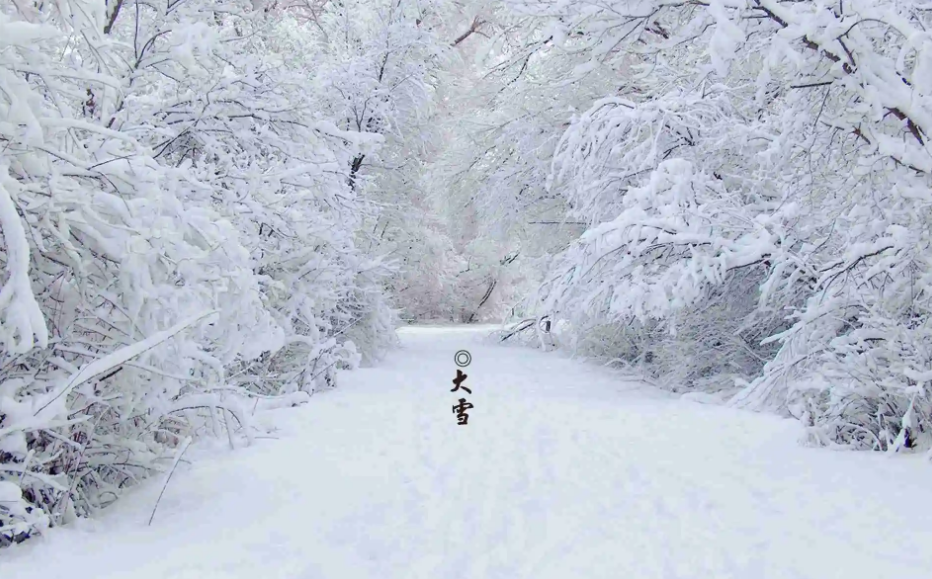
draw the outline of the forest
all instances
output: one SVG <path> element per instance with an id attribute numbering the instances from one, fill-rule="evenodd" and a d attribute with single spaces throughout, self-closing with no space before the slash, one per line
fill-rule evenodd
<path id="1" fill-rule="evenodd" d="M 98 512 L 136 484 L 171 467 L 177 449 L 203 436 L 220 437 L 235 448 L 250 443 L 254 411 L 303 404 L 316 392 L 334 388 L 343 372 L 381 363 L 397 346 L 396 328 L 409 324 L 515 323 L 550 315 L 557 352 L 634 372 L 663 391 L 701 394 L 719 404 L 798 419 L 813 446 L 896 453 L 931 450 L 932 439 L 932 4 L 912 0 L 1 0 L 0 21 L 0 548 Z M 519 333 L 503 343 L 536 346 Z"/>

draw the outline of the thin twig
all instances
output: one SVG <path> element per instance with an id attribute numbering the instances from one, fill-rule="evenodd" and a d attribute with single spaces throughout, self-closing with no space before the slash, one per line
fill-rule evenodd
<path id="1" fill-rule="evenodd" d="M 161 499 L 174 472 L 177 465 L 185 451 L 186 451 L 192 440 L 191 436 L 187 436 L 182 443 L 182 445 L 174 460 L 170 470 L 157 500 L 149 520 L 147 526 L 151 526 L 152 520 L 153 520 Z"/>

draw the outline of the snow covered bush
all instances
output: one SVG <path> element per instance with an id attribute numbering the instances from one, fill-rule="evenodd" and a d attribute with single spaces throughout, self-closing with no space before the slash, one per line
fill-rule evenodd
<path id="1" fill-rule="evenodd" d="M 571 74 L 554 80 L 552 86 L 572 86 L 593 73 L 617 72 L 617 86 L 574 117 L 556 149 L 549 189 L 565 198 L 568 217 L 585 223 L 589 230 L 558 259 L 543 288 L 547 307 L 583 328 L 609 323 L 623 329 L 617 353 L 637 357 L 648 343 L 668 367 L 683 361 L 686 379 L 732 374 L 740 391 L 731 401 L 736 405 L 779 409 L 805 419 L 814 441 L 888 450 L 930 443 L 928 329 L 930 186 L 930 89 L 927 83 L 930 14 L 919 1 L 869 0 L 790 3 L 766 0 L 673 4 L 652 0 L 599 3 L 514 0 L 508 4 L 534 22 L 548 51 L 540 57 L 576 63 Z"/>
<path id="2" fill-rule="evenodd" d="M 364 206 L 348 182 L 353 159 L 381 142 L 379 136 L 340 129 L 315 106 L 313 24 L 261 9 L 262 3 L 191 0 L 151 4 L 89 0 L 57 0 L 40 4 L 6 3 L 0 11 L 0 260 L 4 270 L 0 302 L 0 547 L 108 505 L 129 485 L 166 466 L 181 439 L 207 431 L 228 436 L 231 446 L 252 435 L 247 419 L 256 399 L 334 385 L 334 371 L 376 356 L 392 343 L 394 318 L 383 291 L 384 263 L 365 254 L 356 244 Z"/>

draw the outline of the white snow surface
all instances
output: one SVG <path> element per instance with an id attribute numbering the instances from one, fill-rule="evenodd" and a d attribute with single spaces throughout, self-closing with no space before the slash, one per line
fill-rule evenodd
<path id="1" fill-rule="evenodd" d="M 347 579 L 354 578 L 649 579 L 918 578 L 932 576 L 932 468 L 918 457 L 830 451 L 797 445 L 802 427 L 794 421 L 671 397 L 606 370 L 549 353 L 481 344 L 488 327 L 420 327 L 401 329 L 403 348 L 380 366 L 341 374 L 341 388 L 314 396 L 306 406 L 260 412 L 256 419 L 278 428 L 273 438 L 257 438 L 251 447 L 232 450 L 204 441 L 191 446 L 170 482 L 151 526 L 145 526 L 163 482 L 158 477 L 129 493 L 97 519 L 50 531 L 46 536 L 0 552 L 0 575 L 5 579 Z M 469 349 L 473 358 L 464 384 L 474 393 L 451 392 L 456 350 Z M 467 426 L 458 426 L 452 408 L 461 394 L 474 404 Z"/>

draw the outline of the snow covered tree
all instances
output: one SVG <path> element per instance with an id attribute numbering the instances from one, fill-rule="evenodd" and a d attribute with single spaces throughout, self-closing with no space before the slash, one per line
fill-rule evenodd
<path id="1" fill-rule="evenodd" d="M 153 3 L 60 0 L 44 4 L 15 3 L 0 10 L 0 168 L 0 260 L 6 273 L 0 293 L 0 489 L 0 544 L 15 541 L 111 503 L 127 485 L 161 469 L 186 436 L 226 430 L 231 444 L 252 434 L 244 408 L 269 398 L 332 385 L 336 368 L 356 366 L 362 356 L 375 356 L 393 341 L 393 319 L 382 287 L 383 267 L 355 244 L 365 208 L 349 184 L 349 161 L 381 143 L 379 136 L 338 129 L 314 86 L 313 22 L 288 13 L 278 15 L 249 3 L 199 0 Z"/>
<path id="2" fill-rule="evenodd" d="M 650 346 L 675 361 L 685 331 L 691 345 L 679 354 L 688 365 L 708 358 L 691 356 L 698 344 L 718 352 L 716 368 L 692 368 L 691 374 L 730 373 L 750 382 L 732 402 L 799 414 L 811 427 L 814 440 L 888 450 L 912 446 L 929 436 L 928 344 L 926 299 L 928 198 L 930 161 L 927 142 L 929 97 L 924 78 L 929 45 L 925 35 L 929 16 L 919 3 L 875 1 L 782 3 L 770 0 L 671 4 L 659 1 L 546 3 L 532 0 L 510 3 L 523 14 L 546 21 L 556 57 L 576 60 L 572 79 L 608 69 L 618 73 L 618 88 L 575 117 L 556 150 L 550 188 L 565 197 L 569 215 L 590 228 L 563 256 L 544 287 L 548 306 L 586 327 L 590 323 L 663 329 L 670 337 Z"/>

